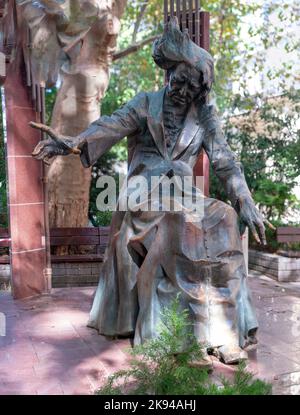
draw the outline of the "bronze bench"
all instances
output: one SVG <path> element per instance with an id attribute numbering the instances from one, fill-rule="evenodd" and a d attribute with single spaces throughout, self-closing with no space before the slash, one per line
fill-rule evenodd
<path id="1" fill-rule="evenodd" d="M 0 248 L 10 248 L 11 242 L 9 234 L 8 229 L 4 228 L 0 228 Z M 0 253 L 0 264 L 8 264 L 10 263 L 10 259 L 9 255 L 1 255 Z"/>
<path id="2" fill-rule="evenodd" d="M 50 243 L 51 247 L 64 246 L 83 246 L 81 245 L 95 246 L 96 250 L 94 254 L 53 255 L 51 255 L 51 261 L 55 263 L 62 262 L 102 262 L 103 260 L 105 250 L 108 244 L 110 227 L 106 226 L 107 227 L 98 227 L 93 228 L 89 227 L 83 228 L 52 228 L 50 231 Z"/>
<path id="3" fill-rule="evenodd" d="M 56 255 L 52 255 L 51 259 L 53 263 L 66 262 L 103 262 L 104 253 L 108 243 L 110 227 L 106 226 L 104 227 L 100 227 L 94 228 L 90 227 L 82 228 L 54 228 L 50 230 L 50 243 L 51 247 L 64 246 L 83 246 L 81 245 L 95 246 L 96 252 L 92 254 Z M 5 248 L 9 248 L 11 244 L 9 233 L 7 229 L 0 228 L 0 247 Z M 0 264 L 9 264 L 10 260 L 9 255 L 0 255 Z"/>
<path id="4" fill-rule="evenodd" d="M 295 243 L 300 242 L 300 227 L 297 227 L 287 226 L 285 227 L 278 227 L 277 230 L 277 242 L 286 243 Z"/>
<path id="5" fill-rule="evenodd" d="M 300 243 L 300 227 L 284 226 L 286 227 L 278 227 L 277 230 L 277 242 L 282 243 L 288 244 L 291 243 Z M 294 258 L 300 258 L 300 253 L 299 251 L 285 250 L 281 249 L 283 250 L 278 250 L 278 254 L 289 257 Z"/>

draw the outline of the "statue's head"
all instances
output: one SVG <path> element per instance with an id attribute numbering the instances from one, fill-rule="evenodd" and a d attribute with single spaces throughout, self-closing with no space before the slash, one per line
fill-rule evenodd
<path id="1" fill-rule="evenodd" d="M 198 46 L 191 40 L 187 31 L 181 33 L 178 23 L 177 18 L 173 17 L 165 26 L 164 32 L 162 36 L 154 42 L 153 49 L 153 57 L 156 64 L 167 71 L 168 87 L 168 93 L 177 105 L 189 104 L 194 99 L 207 96 L 211 89 L 214 78 L 214 69 L 213 60 L 210 54 L 202 48 Z"/>
<path id="2" fill-rule="evenodd" d="M 169 71 L 168 76 L 168 95 L 173 101 L 175 105 L 189 105 L 193 101 L 201 96 L 206 95 L 206 91 L 203 85 L 203 78 L 199 72 L 196 68 L 186 63 L 181 62 Z"/>

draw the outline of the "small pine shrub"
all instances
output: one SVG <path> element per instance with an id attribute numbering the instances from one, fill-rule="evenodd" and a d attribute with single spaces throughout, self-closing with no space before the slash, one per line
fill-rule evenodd
<path id="1" fill-rule="evenodd" d="M 103 387 L 94 392 L 99 395 L 120 395 L 124 394 L 131 395 L 219 395 L 264 395 L 271 394 L 271 385 L 259 380 L 253 379 L 253 375 L 246 371 L 245 363 L 241 363 L 238 367 L 233 382 L 229 382 L 225 377 L 220 377 L 221 385 L 217 385 L 212 382 L 207 370 L 190 366 L 189 362 L 201 359 L 203 355 L 202 347 L 192 333 L 192 327 L 189 321 L 187 310 L 180 310 L 178 295 L 170 306 L 164 309 L 162 315 L 162 323 L 160 327 L 158 337 L 150 340 L 145 343 L 130 350 L 131 358 L 129 369 L 119 371 L 109 377 Z"/>

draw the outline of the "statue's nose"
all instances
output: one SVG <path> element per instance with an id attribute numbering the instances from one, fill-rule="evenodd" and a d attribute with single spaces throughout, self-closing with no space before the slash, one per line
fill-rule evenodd
<path id="1" fill-rule="evenodd" d="M 186 91 L 187 89 L 186 85 L 183 85 L 180 89 L 179 93 L 180 93 L 181 96 L 185 96 L 186 95 Z"/>

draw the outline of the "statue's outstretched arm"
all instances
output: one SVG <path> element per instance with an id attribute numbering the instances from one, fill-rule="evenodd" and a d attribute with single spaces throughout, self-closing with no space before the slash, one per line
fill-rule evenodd
<path id="1" fill-rule="evenodd" d="M 110 116 L 103 116 L 89 126 L 90 127 L 78 136 L 80 143 L 78 146 L 81 151 L 81 160 L 84 166 L 88 167 L 94 164 L 97 160 L 100 157 L 114 145 L 122 139 L 135 133 L 142 128 L 145 120 L 142 114 L 145 107 L 145 101 L 146 97 L 145 93 L 140 93 L 125 105 L 116 111 Z"/>
<path id="2" fill-rule="evenodd" d="M 125 137 L 135 133 L 142 127 L 143 123 L 142 111 L 145 106 L 145 94 L 138 94 L 135 98 L 118 110 L 114 112 L 111 116 L 103 116 L 93 123 L 84 131 L 76 137 L 67 137 L 57 132 L 48 126 L 32 122 L 29 124 L 34 128 L 38 129 L 48 134 L 49 138 L 38 143 L 32 154 L 36 158 L 48 163 L 51 158 L 58 155 L 79 154 L 84 167 L 88 167 L 94 164 L 97 160 L 100 157 L 115 144 Z"/>
<path id="3" fill-rule="evenodd" d="M 222 183 L 233 206 L 238 213 L 242 222 L 250 228 L 254 237 L 258 243 L 266 244 L 265 229 L 264 223 L 273 228 L 274 228 L 261 214 L 255 205 L 245 179 L 242 166 L 236 159 L 234 154 L 227 143 L 226 139 L 222 130 L 221 124 L 218 118 L 215 110 L 213 106 L 207 106 L 205 110 L 200 115 L 206 131 L 203 145 L 207 153 L 213 168 L 217 176 Z"/>

